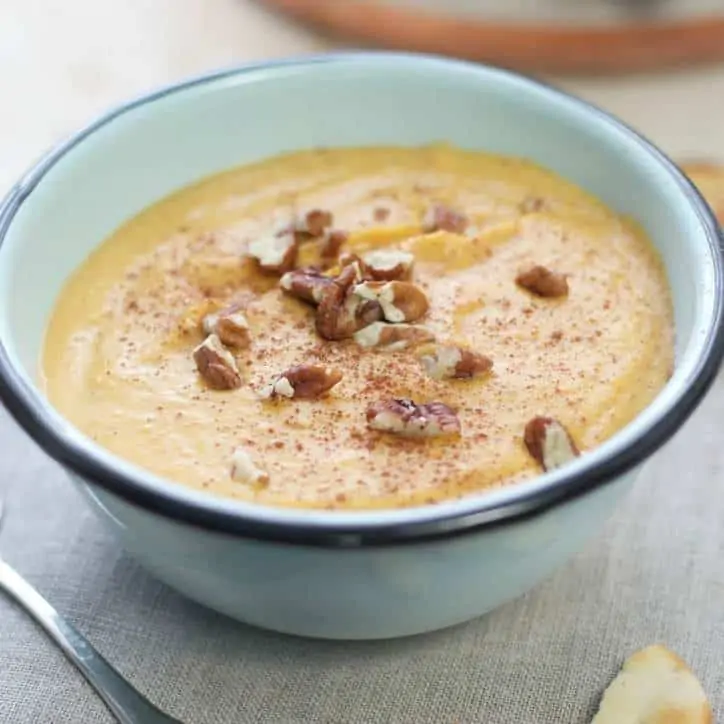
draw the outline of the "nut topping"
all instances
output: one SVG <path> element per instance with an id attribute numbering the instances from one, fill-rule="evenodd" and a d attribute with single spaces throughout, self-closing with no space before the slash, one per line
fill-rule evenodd
<path id="1" fill-rule="evenodd" d="M 211 388 L 219 390 L 226 390 L 238 388 L 241 384 L 241 379 L 236 362 L 233 355 L 222 343 L 217 334 L 211 334 L 193 350 L 193 357 L 200 375 Z"/>
<path id="2" fill-rule="evenodd" d="M 552 418 L 539 416 L 530 420 L 525 427 L 524 436 L 524 442 L 530 454 L 541 466 L 546 471 L 553 470 L 569 462 L 580 454 L 567 429 L 558 421 Z"/>
<path id="3" fill-rule="evenodd" d="M 356 263 L 360 271 L 361 279 L 371 281 L 383 281 L 406 280 L 410 278 L 415 257 L 410 253 L 398 250 L 387 250 L 381 249 L 368 252 L 363 258 L 353 253 L 343 253 L 339 258 L 339 263 L 342 268 Z"/>
<path id="4" fill-rule="evenodd" d="M 428 311 L 429 303 L 425 294 L 420 288 L 410 282 L 398 281 L 388 282 L 364 282 L 354 287 L 354 294 L 364 299 L 377 302 L 381 305 L 384 319 L 392 323 L 413 322 L 421 318 Z"/>
<path id="5" fill-rule="evenodd" d="M 333 216 L 331 212 L 325 210 L 313 209 L 297 217 L 295 224 L 295 231 L 313 237 L 321 237 L 325 232 L 333 223 Z"/>
<path id="6" fill-rule="evenodd" d="M 398 250 L 390 250 L 380 249 L 365 254 L 363 258 L 365 276 L 373 280 L 378 281 L 406 280 L 410 278 L 414 261 L 414 257 L 411 253 Z"/>
<path id="7" fill-rule="evenodd" d="M 248 245 L 247 255 L 256 259 L 259 267 L 263 271 L 273 273 L 283 273 L 293 268 L 297 260 L 299 244 L 291 230 L 287 228 L 275 234 L 270 234 L 255 240 Z"/>
<path id="8" fill-rule="evenodd" d="M 367 300 L 355 293 L 355 285 L 361 278 L 359 266 L 354 263 L 343 268 L 340 274 L 323 292 L 318 308 L 316 318 L 316 329 L 320 336 L 329 340 L 337 340 L 351 337 L 360 329 L 382 318 L 382 308 L 377 301 Z"/>
<path id="9" fill-rule="evenodd" d="M 562 274 L 553 272 L 541 265 L 535 265 L 519 274 L 515 280 L 517 285 L 539 296 L 553 298 L 567 295 L 569 290 L 566 276 Z"/>
<path id="10" fill-rule="evenodd" d="M 247 319 L 241 311 L 234 305 L 205 316 L 202 321 L 202 328 L 207 335 L 216 334 L 223 345 L 240 349 L 249 347 L 251 343 L 250 331 Z"/>
<path id="11" fill-rule="evenodd" d="M 231 467 L 230 474 L 233 481 L 255 486 L 263 486 L 269 483 L 269 475 L 257 467 L 245 449 L 238 447 L 233 452 L 231 458 Z"/>
<path id="12" fill-rule="evenodd" d="M 348 236 L 346 232 L 337 230 L 327 230 L 322 239 L 320 254 L 323 263 L 327 266 L 332 266 L 337 260 L 339 256 L 341 248 L 347 240 Z"/>
<path id="13" fill-rule="evenodd" d="M 428 209 L 423 220 L 423 230 L 428 233 L 442 230 L 463 235 L 468 225 L 468 218 L 462 213 L 454 209 L 441 204 L 434 204 Z"/>
<path id="14" fill-rule="evenodd" d="M 308 267 L 290 271 L 284 274 L 281 278 L 279 283 L 282 290 L 292 296 L 309 303 L 316 305 L 320 302 L 325 290 L 333 283 L 333 279 L 322 274 L 320 270 L 314 267 Z"/>
<path id="15" fill-rule="evenodd" d="M 374 348 L 386 352 L 395 352 L 421 344 L 434 341 L 434 335 L 425 327 L 408 324 L 393 324 L 379 321 L 371 324 L 358 331 L 354 335 L 354 341 L 362 348 Z"/>
<path id="16" fill-rule="evenodd" d="M 407 437 L 432 437 L 454 435 L 459 435 L 461 430 L 460 422 L 455 411 L 442 402 L 433 402 L 425 404 L 417 404 L 411 400 L 402 398 L 382 400 L 369 405 L 366 414 L 368 426 L 373 429 L 396 434 Z"/>
<path id="17" fill-rule="evenodd" d="M 420 361 L 430 377 L 437 380 L 457 378 L 462 379 L 469 379 L 484 374 L 492 369 L 493 363 L 490 358 L 467 349 L 456 346 L 446 345 L 437 345 L 431 352 L 420 357 Z"/>
<path id="18" fill-rule="evenodd" d="M 389 217 L 391 213 L 390 209 L 386 207 L 379 206 L 374 208 L 373 213 L 373 218 L 375 222 L 382 223 L 386 221 Z"/>
<path id="19" fill-rule="evenodd" d="M 261 396 L 266 399 L 271 399 L 279 397 L 284 397 L 290 399 L 315 399 L 320 397 L 341 381 L 343 375 L 337 371 L 328 369 L 321 366 L 304 364 L 292 367 L 285 371 L 270 385 L 262 391 Z"/>
<path id="20" fill-rule="evenodd" d="M 534 214 L 545 210 L 548 204 L 544 198 L 535 196 L 528 196 L 519 204 L 520 211 L 524 214 Z"/>

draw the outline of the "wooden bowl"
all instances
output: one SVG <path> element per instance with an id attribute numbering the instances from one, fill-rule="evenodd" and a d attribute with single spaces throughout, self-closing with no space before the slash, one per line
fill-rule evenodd
<path id="1" fill-rule="evenodd" d="M 658 69 L 693 63 L 724 61 L 724 14 L 676 20 L 646 21 L 595 25 L 574 25 L 559 23 L 518 24 L 448 16 L 361 0 L 262 0 L 267 4 L 332 34 L 382 47 L 433 53 L 492 63 L 530 72 L 596 73 L 625 72 Z"/>

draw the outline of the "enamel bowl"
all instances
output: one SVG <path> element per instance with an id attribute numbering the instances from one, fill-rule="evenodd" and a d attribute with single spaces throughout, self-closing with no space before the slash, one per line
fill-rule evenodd
<path id="1" fill-rule="evenodd" d="M 156 576 L 193 599 L 240 620 L 279 631 L 315 637 L 362 639 L 402 636 L 442 628 L 476 617 L 525 592 L 573 555 L 599 527 L 632 482 L 640 465 L 672 436 L 699 403 L 716 374 L 724 349 L 721 238 L 707 205 L 675 166 L 653 146 L 610 116 L 563 93 L 507 71 L 424 56 L 367 53 L 306 58 L 243 67 L 188 81 L 133 101 L 107 114 L 47 155 L 13 187 L 0 208 L 0 397 L 20 425 L 60 464 L 127 550 Z M 285 151 L 318 146 L 381 144 L 415 145 L 437 141 L 527 157 L 556 171 L 642 223 L 665 259 L 675 304 L 677 365 L 672 378 L 652 404 L 608 442 L 564 468 L 508 488 L 427 507 L 371 512 L 306 511 L 279 509 L 218 498 L 163 480 L 101 448 L 57 414 L 39 389 L 37 364 L 50 311 L 67 277 L 120 224 L 156 200 L 201 177 Z"/>

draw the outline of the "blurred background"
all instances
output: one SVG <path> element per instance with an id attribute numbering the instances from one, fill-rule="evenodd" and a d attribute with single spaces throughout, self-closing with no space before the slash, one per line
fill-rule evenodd
<path id="1" fill-rule="evenodd" d="M 432 50 L 493 61 L 535 74 L 597 103 L 637 127 L 675 157 L 724 158 L 724 3 L 718 0 L 375 0 L 129 0 L 4 0 L 0 5 L 0 75 L 3 98 L 0 119 L 0 189 L 6 189 L 42 151 L 110 106 L 171 80 L 250 60 L 317 52 L 337 48 L 384 46 Z"/>

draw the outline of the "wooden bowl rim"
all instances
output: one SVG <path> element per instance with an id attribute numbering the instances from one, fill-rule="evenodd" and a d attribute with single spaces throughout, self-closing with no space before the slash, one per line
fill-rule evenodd
<path id="1" fill-rule="evenodd" d="M 724 61 L 724 15 L 702 16 L 693 19 L 594 26 L 546 23 L 526 24 L 492 22 L 449 17 L 427 12 L 416 12 L 362 0 L 262 0 L 266 4 L 330 33 L 388 48 L 448 55 L 476 61 L 489 62 L 520 70 L 544 72 L 625 72 L 667 68 L 693 63 Z"/>

